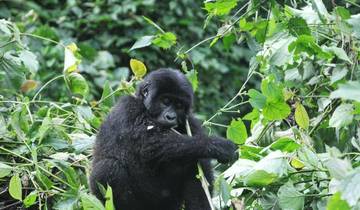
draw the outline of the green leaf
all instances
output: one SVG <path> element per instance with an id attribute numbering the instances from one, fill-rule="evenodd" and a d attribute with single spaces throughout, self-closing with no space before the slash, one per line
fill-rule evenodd
<path id="1" fill-rule="evenodd" d="M 236 37 L 235 34 L 231 33 L 231 34 L 224 36 L 222 40 L 223 42 L 224 48 L 225 50 L 229 50 L 233 45 L 236 41 Z"/>
<path id="2" fill-rule="evenodd" d="M 250 89 L 248 93 L 249 97 L 250 97 L 249 101 L 250 103 L 254 108 L 261 109 L 265 106 L 266 102 L 266 96 L 265 96 L 258 91 L 254 89 Z"/>
<path id="3" fill-rule="evenodd" d="M 322 50 L 320 46 L 316 43 L 314 37 L 307 35 L 300 35 L 297 40 L 293 41 L 288 47 L 289 52 L 294 52 L 295 55 L 302 53 L 306 53 L 310 56 L 315 55 L 319 57 L 320 58 L 328 59 L 332 58 L 332 57 L 331 53 L 326 52 Z"/>
<path id="4" fill-rule="evenodd" d="M 37 136 L 39 144 L 41 144 L 42 141 L 45 136 L 50 128 L 51 128 L 52 121 L 50 117 L 45 117 L 43 120 L 41 125 L 39 129 L 38 128 Z"/>
<path id="5" fill-rule="evenodd" d="M 303 18 L 299 17 L 294 17 L 290 19 L 288 23 L 288 29 L 290 33 L 296 37 L 297 37 L 301 35 L 311 35 L 311 31 L 306 22 Z"/>
<path id="6" fill-rule="evenodd" d="M 102 205 L 101 201 L 98 200 L 95 196 L 90 194 L 82 193 L 80 197 L 81 198 L 81 202 L 84 210 L 105 210 L 104 206 Z"/>
<path id="7" fill-rule="evenodd" d="M 113 194 L 111 186 L 107 185 L 107 189 L 105 195 L 105 210 L 115 210 L 113 199 Z"/>
<path id="8" fill-rule="evenodd" d="M 231 187 L 226 181 L 223 176 L 221 176 L 219 177 L 220 183 L 220 189 L 221 197 L 224 203 L 227 203 L 230 199 L 231 198 L 230 191 L 231 191 Z"/>
<path id="9" fill-rule="evenodd" d="M 260 115 L 259 110 L 254 108 L 250 113 L 246 114 L 243 118 L 243 120 L 255 120 L 259 119 Z"/>
<path id="10" fill-rule="evenodd" d="M 282 101 L 284 100 L 283 93 L 283 86 L 282 84 L 275 81 L 275 79 L 274 75 L 271 75 L 265 79 L 262 80 L 261 85 L 261 90 L 263 95 L 266 96 L 268 102 L 269 101 Z"/>
<path id="11" fill-rule="evenodd" d="M 20 179 L 18 174 L 16 174 L 10 179 L 9 186 L 9 192 L 10 194 L 13 198 L 18 200 L 22 200 L 22 188 L 21 179 Z"/>
<path id="12" fill-rule="evenodd" d="M 354 115 L 353 114 L 354 109 L 352 104 L 342 104 L 336 108 L 329 121 L 329 127 L 331 127 L 340 128 L 350 124 L 351 123 L 352 123 Z"/>
<path id="13" fill-rule="evenodd" d="M 176 35 L 170 32 L 165 32 L 167 33 L 162 33 L 157 35 L 156 38 L 152 40 L 152 43 L 157 46 L 164 49 L 168 49 L 172 46 L 176 44 Z"/>
<path id="14" fill-rule="evenodd" d="M 115 102 L 115 98 L 114 95 L 109 95 L 113 93 L 113 89 L 112 89 L 108 80 L 104 83 L 102 95 L 100 101 L 102 101 L 102 104 L 108 107 L 112 107 L 113 106 Z"/>
<path id="15" fill-rule="evenodd" d="M 244 144 L 247 137 L 247 133 L 245 125 L 241 119 L 240 118 L 236 120 L 232 119 L 231 123 L 227 129 L 227 130 L 226 134 L 228 139 L 232 140 L 233 142 L 237 144 Z"/>
<path id="16" fill-rule="evenodd" d="M 351 64 L 352 64 L 352 62 L 348 56 L 344 49 L 334 46 L 328 47 L 324 46 L 323 49 L 327 52 L 333 53 L 335 55 L 340 59 L 348 62 Z"/>
<path id="17" fill-rule="evenodd" d="M 129 51 L 136 49 L 137 49 L 149 46 L 153 43 L 152 42 L 155 37 L 156 36 L 144 36 L 142 37 L 136 41 L 132 47 L 131 47 Z"/>
<path id="18" fill-rule="evenodd" d="M 187 78 L 190 82 L 194 91 L 196 91 L 198 87 L 198 79 L 197 74 L 199 73 L 195 70 L 193 69 L 191 70 L 186 72 L 186 76 Z"/>
<path id="19" fill-rule="evenodd" d="M 284 210 L 302 210 L 304 207 L 304 195 L 296 190 L 292 183 L 289 182 L 282 186 L 281 186 L 278 192 L 279 202 L 280 207 Z"/>
<path id="20" fill-rule="evenodd" d="M 241 145 L 239 150 L 240 152 L 239 157 L 242 158 L 246 159 L 259 161 L 263 156 L 262 157 L 261 152 L 263 148 L 261 147 L 246 145 Z"/>
<path id="21" fill-rule="evenodd" d="M 331 93 L 330 96 L 330 98 L 340 98 L 344 99 L 353 100 L 360 102 L 360 82 L 358 81 L 349 81 L 344 84 L 339 84 L 339 88 Z"/>
<path id="22" fill-rule="evenodd" d="M 38 180 L 38 183 L 42 185 L 45 189 L 50 189 L 54 184 L 47 176 L 43 175 L 41 171 L 38 169 L 36 169 L 36 176 Z"/>
<path id="23" fill-rule="evenodd" d="M 37 196 L 37 192 L 36 191 L 32 191 L 31 193 L 27 195 L 23 201 L 24 204 L 26 208 L 27 208 L 33 205 L 34 204 L 35 204 Z"/>
<path id="24" fill-rule="evenodd" d="M 75 169 L 71 167 L 71 165 L 67 162 L 60 160 L 49 160 L 49 163 L 56 167 L 65 175 L 67 183 L 72 186 L 73 189 L 78 189 L 81 183 L 80 183 L 78 175 L 75 170 Z"/>
<path id="25" fill-rule="evenodd" d="M 348 71 L 349 70 L 345 67 L 337 66 L 337 67 L 333 69 L 332 74 L 331 78 L 330 76 L 331 82 L 331 84 L 333 84 L 338 81 L 342 79 L 347 75 Z"/>
<path id="26" fill-rule="evenodd" d="M 35 54 L 27 50 L 22 50 L 19 55 L 20 60 L 21 60 L 24 65 L 30 72 L 34 74 L 38 71 L 39 67 L 39 63 Z"/>
<path id="27" fill-rule="evenodd" d="M 327 210 L 349 210 L 351 209 L 347 202 L 345 200 L 341 199 L 341 194 L 342 193 L 338 192 L 331 196 L 327 204 Z"/>
<path id="28" fill-rule="evenodd" d="M 334 12 L 335 10 L 335 14 L 341 17 L 341 19 L 345 20 L 350 18 L 351 17 L 351 13 L 346 8 L 339 6 L 337 7 L 335 7 Z"/>
<path id="29" fill-rule="evenodd" d="M 263 170 L 267 172 L 267 173 L 276 174 L 278 178 L 279 177 L 280 177 L 287 174 L 289 168 L 288 164 L 287 155 L 282 152 L 278 150 L 276 151 L 271 152 L 263 158 L 258 162 L 256 164 L 254 168 L 256 170 Z"/>
<path id="30" fill-rule="evenodd" d="M 292 152 L 299 148 L 300 146 L 300 144 L 299 144 L 292 139 L 287 137 L 284 137 L 277 140 L 270 145 L 270 148 L 274 150 L 279 150 L 285 152 Z"/>
<path id="31" fill-rule="evenodd" d="M 13 168 L 12 167 L 5 164 L 1 162 L 0 163 L 0 178 L 2 178 L 9 175 L 11 172 Z"/>
<path id="32" fill-rule="evenodd" d="M 266 186 L 274 182 L 278 177 L 277 175 L 273 173 L 269 173 L 263 170 L 257 170 L 251 173 L 246 176 L 244 182 L 246 185 L 247 186 L 252 186 L 259 187 Z"/>
<path id="33" fill-rule="evenodd" d="M 143 62 L 136 59 L 131 59 L 130 61 L 130 65 L 131 69 L 134 74 L 136 78 L 140 79 L 141 78 L 146 74 L 147 70 L 147 69 L 144 63 Z"/>
<path id="34" fill-rule="evenodd" d="M 210 14 L 208 15 L 221 16 L 226 15 L 235 7 L 236 7 L 238 0 L 217 0 L 214 2 L 206 2 L 205 5 L 205 10 Z"/>
<path id="35" fill-rule="evenodd" d="M 86 80 L 81 74 L 77 73 L 72 73 L 67 76 L 67 77 L 69 88 L 73 94 L 83 96 L 81 97 L 86 97 L 89 91 L 89 87 Z"/>
<path id="36" fill-rule="evenodd" d="M 296 122 L 301 128 L 306 129 L 309 127 L 309 117 L 305 108 L 301 103 L 297 102 L 296 104 L 295 111 L 295 120 Z"/>
<path id="37" fill-rule="evenodd" d="M 286 103 L 281 101 L 276 101 L 278 102 L 272 102 L 266 103 L 266 105 L 263 110 L 263 114 L 265 118 L 265 119 L 272 120 L 280 120 L 284 119 L 289 115 L 291 111 L 290 107 Z"/>

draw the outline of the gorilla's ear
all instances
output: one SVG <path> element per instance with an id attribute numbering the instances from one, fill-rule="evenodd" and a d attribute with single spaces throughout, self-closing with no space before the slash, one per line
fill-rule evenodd
<path id="1" fill-rule="evenodd" d="M 149 84 L 145 84 L 141 89 L 140 92 L 144 99 L 145 98 L 148 96 L 149 90 Z"/>
<path id="2" fill-rule="evenodd" d="M 149 84 L 147 83 L 141 83 L 138 87 L 137 92 L 136 90 L 136 95 L 138 98 L 145 99 L 147 96 L 149 92 Z"/>

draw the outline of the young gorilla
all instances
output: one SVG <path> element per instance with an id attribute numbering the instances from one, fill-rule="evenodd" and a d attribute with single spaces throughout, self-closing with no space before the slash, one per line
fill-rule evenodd
<path id="1" fill-rule="evenodd" d="M 161 69 L 150 73 L 139 86 L 135 97 L 131 96 L 123 96 L 103 124 L 97 137 L 93 157 L 93 167 L 90 179 L 91 191 L 99 198 L 103 200 L 97 182 L 107 187 L 107 183 L 112 187 L 115 206 L 117 210 L 179 210 L 184 203 L 186 210 L 205 210 L 210 209 L 206 196 L 200 182 L 196 177 L 197 171 L 197 161 L 201 162 L 205 175 L 211 184 L 212 174 L 209 164 L 209 158 L 214 158 L 223 164 L 236 158 L 236 147 L 231 141 L 216 137 L 210 137 L 205 134 L 198 120 L 194 118 L 191 112 L 191 107 L 193 99 L 193 91 L 191 85 L 183 74 L 177 70 L 167 69 Z M 186 136 L 186 119 L 188 119 L 193 136 Z M 172 131 L 173 126 L 179 133 Z"/>

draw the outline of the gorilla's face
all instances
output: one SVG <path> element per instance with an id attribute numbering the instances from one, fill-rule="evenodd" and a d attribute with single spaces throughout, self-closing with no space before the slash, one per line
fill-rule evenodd
<path id="1" fill-rule="evenodd" d="M 170 95 L 165 94 L 163 95 L 159 95 L 155 100 L 153 104 L 153 105 L 156 109 L 160 110 L 155 117 L 156 122 L 166 127 L 175 127 L 181 124 L 184 124 L 186 117 L 186 107 L 184 103 L 182 101 L 175 97 Z"/>
<path id="2" fill-rule="evenodd" d="M 181 72 L 174 70 L 164 69 L 150 73 L 144 80 L 140 87 L 139 93 L 148 112 L 148 113 L 153 120 L 160 125 L 166 127 L 172 127 L 183 126 L 191 107 L 193 95 L 191 85 L 186 78 Z"/>

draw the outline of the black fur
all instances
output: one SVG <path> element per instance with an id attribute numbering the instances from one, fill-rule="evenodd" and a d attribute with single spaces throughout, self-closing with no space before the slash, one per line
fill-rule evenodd
<path id="1" fill-rule="evenodd" d="M 90 182 L 91 191 L 99 198 L 103 200 L 103 197 L 98 189 L 97 182 L 104 186 L 108 184 L 112 187 L 115 206 L 117 210 L 180 210 L 183 204 L 186 210 L 206 210 L 210 209 L 207 199 L 199 181 L 196 177 L 197 171 L 197 162 L 200 161 L 207 179 L 211 183 L 213 179 L 209 162 L 209 158 L 214 158 L 222 162 L 228 162 L 234 158 L 236 147 L 232 142 L 218 137 L 210 137 L 205 134 L 198 120 L 194 118 L 191 112 L 191 108 L 193 97 L 193 92 L 190 84 L 181 72 L 176 70 L 162 69 L 150 73 L 139 86 L 136 96 L 123 96 L 104 122 L 97 137 L 93 155 L 94 159 Z M 186 133 L 184 117 L 188 119 L 193 136 L 181 135 L 157 123 L 155 117 L 162 113 L 156 100 L 163 95 L 168 95 L 181 101 L 184 107 L 177 130 L 182 133 Z"/>

